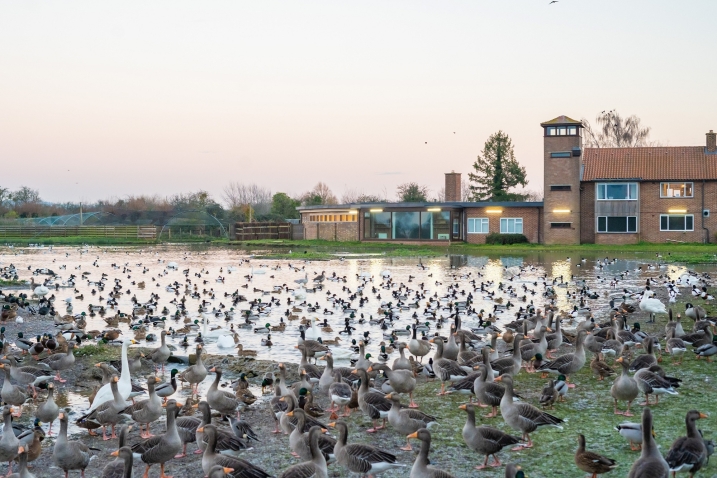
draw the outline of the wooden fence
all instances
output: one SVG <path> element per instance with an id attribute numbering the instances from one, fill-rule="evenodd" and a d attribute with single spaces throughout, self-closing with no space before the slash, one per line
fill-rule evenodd
<path id="1" fill-rule="evenodd" d="M 157 228 L 153 226 L 45 226 L 25 225 L 19 226 L 9 225 L 0 225 L 0 239 L 9 238 L 36 238 L 40 239 L 44 237 L 71 237 L 75 236 L 86 237 L 129 238 L 134 238 L 148 240 L 155 240 L 157 236 Z"/>
<path id="2" fill-rule="evenodd" d="M 236 223 L 234 228 L 235 234 L 235 240 L 244 241 L 249 240 L 272 239 L 292 239 L 292 224 L 288 223 L 272 222 L 257 222 L 249 223 L 244 222 L 240 223 Z"/>

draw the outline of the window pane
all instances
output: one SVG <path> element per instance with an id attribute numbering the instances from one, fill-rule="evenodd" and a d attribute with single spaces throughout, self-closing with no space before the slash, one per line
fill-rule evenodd
<path id="1" fill-rule="evenodd" d="M 693 230 L 693 217 L 692 215 L 688 215 L 685 219 L 686 226 L 685 229 L 688 230 Z"/>
<path id="2" fill-rule="evenodd" d="M 365 229 L 365 237 L 376 239 L 389 239 L 391 236 L 391 212 L 382 212 L 380 213 L 369 213 L 367 219 L 368 225 Z"/>
<path id="3" fill-rule="evenodd" d="M 627 199 L 628 195 L 628 190 L 627 185 L 623 184 L 606 184 L 606 195 L 607 199 Z"/>
<path id="4" fill-rule="evenodd" d="M 685 216 L 679 215 L 669 215 L 668 220 L 669 230 L 685 230 Z"/>
<path id="5" fill-rule="evenodd" d="M 515 233 L 523 234 L 523 223 L 522 219 L 516 219 L 515 222 Z"/>
<path id="6" fill-rule="evenodd" d="M 420 212 L 393 212 L 393 232 L 392 237 L 395 239 L 419 239 L 419 220 Z"/>
<path id="7" fill-rule="evenodd" d="M 686 183 L 683 188 L 684 192 L 683 196 L 686 197 L 692 197 L 693 195 L 693 183 Z"/>
<path id="8" fill-rule="evenodd" d="M 660 228 L 662 230 L 667 230 L 668 228 L 668 216 L 664 215 L 662 215 L 660 219 L 661 219 L 661 223 Z"/>
<path id="9" fill-rule="evenodd" d="M 627 217 L 607 217 L 607 228 L 608 232 L 627 232 Z"/>
<path id="10" fill-rule="evenodd" d="M 633 216 L 629 216 L 631 217 L 628 217 L 628 232 L 636 232 L 637 228 L 637 217 Z"/>
<path id="11" fill-rule="evenodd" d="M 603 216 L 602 217 L 598 217 L 598 232 L 607 232 L 607 218 Z"/>
<path id="12" fill-rule="evenodd" d="M 597 187 L 597 193 L 598 199 L 605 199 L 605 185 L 603 184 L 598 184 Z"/>

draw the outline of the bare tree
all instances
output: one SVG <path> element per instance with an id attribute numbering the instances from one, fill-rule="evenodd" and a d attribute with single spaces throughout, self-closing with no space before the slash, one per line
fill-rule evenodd
<path id="1" fill-rule="evenodd" d="M 596 117 L 596 125 L 594 129 L 588 120 L 583 118 L 584 134 L 585 146 L 595 148 L 617 148 L 651 146 L 659 146 L 659 142 L 653 141 L 649 141 L 650 127 L 642 126 L 640 118 L 635 115 L 624 118 L 615 110 L 603 111 Z"/>
<path id="2" fill-rule="evenodd" d="M 357 203 L 358 198 L 364 194 L 353 188 L 345 190 L 341 197 L 341 203 L 346 204 Z"/>
<path id="3" fill-rule="evenodd" d="M 36 203 L 40 202 L 40 198 L 39 191 L 26 186 L 21 186 L 17 191 L 11 194 L 12 201 L 17 205 L 20 205 L 30 203 Z"/>
<path id="4" fill-rule="evenodd" d="M 535 202 L 539 202 L 544 200 L 544 193 L 542 189 L 538 190 L 529 190 L 527 189 L 517 193 L 523 197 L 522 201 Z"/>
<path id="5" fill-rule="evenodd" d="M 230 183 L 224 187 L 222 194 L 222 198 L 229 209 L 233 209 L 249 205 L 257 215 L 268 214 L 271 208 L 272 200 L 272 196 L 271 191 L 256 184 L 243 184 L 235 181 Z"/>
<path id="6" fill-rule="evenodd" d="M 445 201 L 445 186 L 439 189 L 436 194 L 435 202 L 441 202 Z"/>
<path id="7" fill-rule="evenodd" d="M 326 184 L 320 181 L 316 184 L 312 190 L 308 191 L 301 196 L 301 202 L 305 205 L 333 205 L 338 203 L 337 198 Z"/>
<path id="8" fill-rule="evenodd" d="M 464 201 L 469 201 L 471 196 L 470 182 L 465 179 L 462 179 L 461 184 L 461 200 Z"/>

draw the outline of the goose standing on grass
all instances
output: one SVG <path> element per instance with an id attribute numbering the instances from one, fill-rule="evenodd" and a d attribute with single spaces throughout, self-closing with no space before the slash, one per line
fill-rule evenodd
<path id="1" fill-rule="evenodd" d="M 291 466 L 281 474 L 281 478 L 328 478 L 328 471 L 326 461 L 319 447 L 319 436 L 321 433 L 321 428 L 317 426 L 313 426 L 309 431 L 310 448 L 312 459 L 306 462 Z"/>
<path id="2" fill-rule="evenodd" d="M 431 465 L 428 456 L 430 451 L 431 439 L 430 431 L 426 429 L 421 429 L 407 436 L 407 439 L 419 439 L 421 443 L 420 451 L 416 457 L 410 473 L 410 478 L 454 478 L 454 475 L 435 466 Z"/>
<path id="3" fill-rule="evenodd" d="M 149 438 L 132 446 L 132 451 L 139 454 L 142 461 L 146 464 L 145 475 L 147 477 L 152 464 L 160 464 L 160 478 L 172 478 L 165 474 L 165 463 L 171 459 L 182 450 L 182 441 L 179 435 L 176 425 L 175 418 L 177 414 L 177 408 L 182 406 L 171 398 L 166 405 L 166 433 Z"/>
<path id="4" fill-rule="evenodd" d="M 385 428 L 389 411 L 392 405 L 390 401 L 385 398 L 381 393 L 369 391 L 369 379 L 367 371 L 361 368 L 354 370 L 353 373 L 357 373 L 360 378 L 360 386 L 358 392 L 358 403 L 361 410 L 373 421 L 373 428 L 368 429 L 366 433 L 374 433 L 379 430 Z M 383 425 L 379 427 L 377 424 L 377 419 L 383 419 Z"/>
<path id="5" fill-rule="evenodd" d="M 439 338 L 437 339 L 432 339 L 428 342 L 436 344 L 436 350 L 434 358 L 434 370 L 441 383 L 441 389 L 438 395 L 445 395 L 446 393 L 445 388 L 446 382 L 451 382 L 459 380 L 467 376 L 468 374 L 464 369 L 460 367 L 456 361 L 443 358 L 443 340 Z"/>
<path id="6" fill-rule="evenodd" d="M 696 421 L 703 418 L 707 418 L 709 416 L 696 410 L 692 410 L 687 413 L 685 421 L 687 433 L 686 437 L 681 437 L 674 441 L 665 459 L 672 473 L 683 472 L 689 472 L 691 477 L 698 471 L 708 463 L 709 456 L 702 436 L 697 428 Z"/>
<path id="7" fill-rule="evenodd" d="M 673 365 L 680 365 L 682 362 L 682 357 L 687 350 L 686 346 L 684 342 L 681 338 L 676 337 L 676 330 L 672 328 L 667 331 L 666 340 L 666 349 L 667 353 L 673 357 Z"/>
<path id="8" fill-rule="evenodd" d="M 513 351 L 512 356 L 500 358 L 491 362 L 492 368 L 500 374 L 510 374 L 514 376 L 520 372 L 522 361 L 519 344 L 523 340 L 524 335 L 519 333 L 515 335 L 513 342 Z"/>
<path id="9" fill-rule="evenodd" d="M 65 472 L 65 478 L 69 477 L 69 470 L 81 470 L 81 476 L 84 478 L 84 472 L 93 457 L 91 450 L 87 445 L 77 440 L 67 440 L 68 418 L 65 412 L 59 413 L 60 425 L 60 432 L 54 445 L 53 456 L 56 465 Z"/>
<path id="10" fill-rule="evenodd" d="M 574 353 L 565 354 L 550 362 L 546 362 L 538 368 L 538 371 L 566 375 L 566 381 L 569 381 L 569 375 L 577 372 L 585 365 L 586 359 L 584 345 L 585 338 L 589 332 L 582 330 L 577 334 L 576 345 L 576 349 Z M 569 384 L 569 388 L 574 388 L 575 384 Z"/>
<path id="11" fill-rule="evenodd" d="M 392 370 L 385 364 L 374 364 L 366 371 L 370 373 L 374 370 L 383 371 L 388 378 L 391 386 L 395 393 L 408 393 L 410 398 L 409 408 L 418 408 L 418 404 L 415 403 L 413 399 L 413 392 L 416 386 L 416 379 L 413 371 L 405 370 Z"/>
<path id="12" fill-rule="evenodd" d="M 480 404 L 493 408 L 489 414 L 485 415 L 486 418 L 492 418 L 498 415 L 497 409 L 500 405 L 503 396 L 505 392 L 505 387 L 498 383 L 492 381 L 488 381 L 488 368 L 482 364 L 478 366 L 479 374 L 474 383 L 474 392 Z"/>
<path id="13" fill-rule="evenodd" d="M 340 422 L 330 423 L 327 426 L 338 429 L 339 435 L 334 450 L 334 454 L 336 457 L 337 463 L 352 472 L 364 475 L 374 476 L 383 472 L 394 468 L 405 467 L 405 465 L 396 462 L 396 456 L 385 451 L 380 448 L 366 444 L 347 444 L 348 432 L 348 427 L 345 422 Z"/>
<path id="14" fill-rule="evenodd" d="M 659 396 L 663 394 L 678 395 L 673 386 L 669 381 L 662 377 L 657 373 L 652 371 L 648 368 L 644 368 L 639 370 L 635 373 L 634 378 L 640 391 L 645 394 L 645 401 L 639 405 L 648 406 L 652 405 L 650 404 L 649 395 L 654 394 L 656 398 L 654 405 L 659 404 Z"/>
<path id="15" fill-rule="evenodd" d="M 459 408 L 466 411 L 466 422 L 461 433 L 467 446 L 474 451 L 485 456 L 483 464 L 474 468 L 477 470 L 481 470 L 489 466 L 496 467 L 502 465 L 496 454 L 506 446 L 514 445 L 519 443 L 520 439 L 495 428 L 483 425 L 476 427 L 475 422 L 475 406 L 472 404 L 463 404 Z M 488 459 L 492 455 L 495 461 L 488 466 Z"/>
<path id="16" fill-rule="evenodd" d="M 616 461 L 585 449 L 586 444 L 584 435 L 580 434 L 578 437 L 578 448 L 575 453 L 574 460 L 577 467 L 584 472 L 591 473 L 591 478 L 597 478 L 598 474 L 606 473 L 615 469 L 618 465 Z"/>
<path id="17" fill-rule="evenodd" d="M 392 405 L 388 413 L 388 422 L 402 435 L 407 435 L 423 428 L 428 429 L 437 424 L 437 418 L 417 410 L 406 408 L 402 408 L 399 398 L 392 393 L 385 395 L 386 400 L 390 400 Z M 411 451 L 413 447 L 407 439 L 407 445 L 400 450 Z"/>
<path id="18" fill-rule="evenodd" d="M 562 429 L 561 424 L 563 420 L 538 409 L 530 404 L 522 402 L 514 402 L 513 378 L 509 375 L 503 375 L 495 379 L 501 381 L 505 384 L 505 391 L 500 405 L 501 413 L 506 423 L 514 429 L 522 432 L 522 439 L 528 443 L 524 444 L 512 449 L 515 450 L 520 450 L 524 448 L 532 448 L 533 444 L 529 434 L 535 431 L 538 427 L 547 425 Z"/>
<path id="19" fill-rule="evenodd" d="M 650 408 L 644 408 L 642 415 L 642 437 L 643 441 L 641 455 L 633 464 L 628 474 L 628 478 L 669 478 L 669 465 L 663 457 L 658 448 L 653 438 L 653 420 Z"/>
<path id="20" fill-rule="evenodd" d="M 348 405 L 351 400 L 353 393 L 351 386 L 344 382 L 339 371 L 334 371 L 334 382 L 329 387 L 328 395 L 331 400 L 331 404 L 328 410 L 332 412 L 331 418 L 339 411 L 342 406 L 345 407 L 345 413 L 336 416 L 346 417 L 350 415 L 350 411 Z"/>
<path id="21" fill-rule="evenodd" d="M 217 436 L 217 427 L 211 424 L 207 424 L 197 430 L 205 435 L 207 443 L 202 457 L 201 464 L 203 471 L 208 475 L 212 468 L 218 465 L 226 468 L 230 468 L 234 471 L 228 473 L 230 477 L 263 478 L 268 478 L 270 475 L 260 468 L 247 461 L 237 457 L 222 454 L 216 452 Z"/>
<path id="22" fill-rule="evenodd" d="M 122 343 L 121 358 L 121 372 L 118 384 L 117 384 L 119 393 L 123 400 L 127 400 L 130 396 L 132 389 L 131 374 L 127 356 L 129 345 L 136 343 L 134 340 L 128 340 Z M 108 383 L 100 388 L 96 394 L 89 410 L 91 412 L 103 403 L 114 399 L 110 384 Z"/>
<path id="23" fill-rule="evenodd" d="M 631 402 L 639 395 L 639 388 L 636 380 L 628 374 L 628 365 L 623 356 L 616 360 L 622 367 L 621 374 L 615 379 L 611 388 L 611 394 L 614 400 L 614 415 L 634 416 L 630 411 Z M 627 410 L 623 412 L 618 411 L 618 401 L 627 401 Z"/>

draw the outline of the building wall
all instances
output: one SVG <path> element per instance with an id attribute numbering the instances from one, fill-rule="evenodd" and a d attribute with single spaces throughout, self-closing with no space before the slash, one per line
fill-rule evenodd
<path id="1" fill-rule="evenodd" d="M 309 240 L 316 240 L 337 241 L 341 242 L 346 241 L 355 241 L 359 240 L 358 232 L 359 230 L 358 222 L 304 222 L 304 239 Z"/>
<path id="2" fill-rule="evenodd" d="M 450 172 L 452 173 L 445 173 L 445 183 L 444 200 L 448 202 L 458 202 L 462 201 L 461 180 L 461 173 Z"/>
<path id="3" fill-rule="evenodd" d="M 616 245 L 629 244 L 637 244 L 640 240 L 640 235 L 632 233 L 603 233 L 599 234 L 595 234 L 595 239 L 594 243 L 599 244 L 612 244 Z"/>
<path id="4" fill-rule="evenodd" d="M 503 207 L 500 214 L 486 212 L 486 209 L 498 209 L 496 208 L 479 208 L 466 208 L 464 211 L 466 232 L 467 230 L 467 218 L 489 218 L 489 233 L 500 233 L 500 218 L 523 218 L 523 233 L 530 243 L 540 243 L 542 239 L 542 229 L 541 225 L 542 213 L 542 209 L 537 207 L 533 208 L 514 208 Z M 486 239 L 487 234 L 478 234 L 465 232 L 466 242 L 476 244 L 484 244 Z"/>
<path id="5" fill-rule="evenodd" d="M 550 152 L 570 152 L 574 148 L 581 148 L 582 144 L 581 136 L 544 136 L 544 222 L 545 227 L 544 238 L 545 244 L 579 244 L 581 239 L 580 192 L 580 175 L 581 157 L 557 158 L 551 158 Z M 571 228 L 551 229 L 550 222 L 572 223 Z M 571 185 L 571 191 L 551 191 L 551 185 Z M 570 213 L 554 213 L 554 209 L 568 209 Z"/>
<path id="6" fill-rule="evenodd" d="M 581 183 L 581 220 L 580 224 L 581 236 L 581 243 L 595 243 L 595 233 L 596 227 L 595 220 L 595 184 L 590 182 Z"/>

